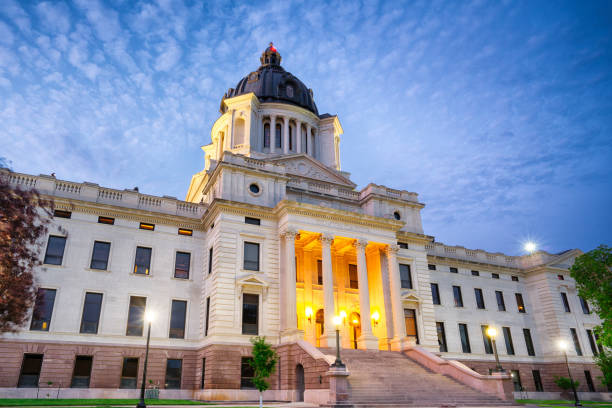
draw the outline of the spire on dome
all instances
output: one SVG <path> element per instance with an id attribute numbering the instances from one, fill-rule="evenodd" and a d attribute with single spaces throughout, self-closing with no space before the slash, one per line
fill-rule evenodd
<path id="1" fill-rule="evenodd" d="M 274 46 L 272 41 L 270 42 L 268 47 L 262 54 L 260 58 L 260 63 L 261 61 L 262 66 L 273 65 L 280 65 L 281 59 L 282 59 L 280 55 Z"/>

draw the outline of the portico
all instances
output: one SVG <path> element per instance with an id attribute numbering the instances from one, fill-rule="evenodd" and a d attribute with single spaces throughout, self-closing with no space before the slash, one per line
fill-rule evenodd
<path id="1" fill-rule="evenodd" d="M 407 344 L 406 330 L 400 290 L 400 274 L 397 262 L 395 246 L 362 238 L 341 236 L 327 233 L 287 228 L 282 234 L 282 255 L 284 268 L 281 293 L 282 332 L 289 336 L 296 334 L 313 345 L 320 347 L 332 347 L 335 343 L 335 328 L 332 323 L 334 316 L 339 315 L 343 321 L 341 328 L 342 347 L 365 349 L 398 349 Z"/>

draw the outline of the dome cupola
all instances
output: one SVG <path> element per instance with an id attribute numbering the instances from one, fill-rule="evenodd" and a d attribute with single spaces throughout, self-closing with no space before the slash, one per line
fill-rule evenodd
<path id="1" fill-rule="evenodd" d="M 311 89 L 307 88 L 305 84 L 292 74 L 284 70 L 281 66 L 281 56 L 271 42 L 260 57 L 261 66 L 256 71 L 252 72 L 238 82 L 235 88 L 230 88 L 224 95 L 221 105 L 221 113 L 225 111 L 223 100 L 252 92 L 256 95 L 260 102 L 264 103 L 268 102 L 285 103 L 299 106 L 310 111 L 318 116 L 318 111 L 313 98 L 313 93 Z"/>

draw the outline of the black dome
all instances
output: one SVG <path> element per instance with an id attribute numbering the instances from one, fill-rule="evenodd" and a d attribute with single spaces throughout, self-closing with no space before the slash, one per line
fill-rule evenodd
<path id="1" fill-rule="evenodd" d="M 235 88 L 230 88 L 223 98 L 224 99 L 234 97 L 252 92 L 256 95 L 261 102 L 274 102 L 287 103 L 305 108 L 318 116 L 318 111 L 313 98 L 312 90 L 306 87 L 297 77 L 286 71 L 280 65 L 281 57 L 271 42 L 269 46 L 263 53 L 260 58 L 261 64 L 257 71 L 251 72 L 250 74 L 239 81 Z M 222 113 L 224 109 L 222 102 L 221 107 Z"/>

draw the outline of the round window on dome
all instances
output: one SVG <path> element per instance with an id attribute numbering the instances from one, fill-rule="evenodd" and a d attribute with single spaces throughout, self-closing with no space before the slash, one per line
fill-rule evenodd
<path id="1" fill-rule="evenodd" d="M 399 211 L 395 211 L 393 214 L 393 215 L 396 220 L 400 220 L 401 219 L 401 215 Z"/>
<path id="2" fill-rule="evenodd" d="M 257 183 L 251 183 L 249 186 L 249 190 L 252 194 L 256 195 L 260 194 L 261 189 Z"/>

